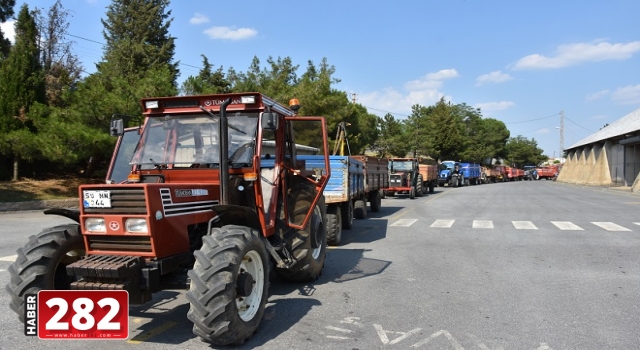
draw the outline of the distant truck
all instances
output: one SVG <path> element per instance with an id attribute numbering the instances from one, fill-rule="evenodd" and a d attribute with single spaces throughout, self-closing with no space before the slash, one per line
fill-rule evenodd
<path id="1" fill-rule="evenodd" d="M 410 199 L 413 199 L 417 196 L 422 196 L 424 192 L 423 187 L 424 183 L 423 178 L 419 171 L 419 164 L 417 158 L 389 158 L 389 185 L 388 189 L 384 191 L 385 195 L 393 196 L 397 194 L 408 194 Z"/>

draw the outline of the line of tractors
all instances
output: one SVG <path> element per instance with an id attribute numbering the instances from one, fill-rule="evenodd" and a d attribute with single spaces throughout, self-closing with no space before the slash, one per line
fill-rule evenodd
<path id="1" fill-rule="evenodd" d="M 287 108 L 259 92 L 146 98 L 141 100 L 142 117 L 113 115 L 109 131 L 117 140 L 104 184 L 83 185 L 78 188 L 79 209 L 48 208 L 44 214 L 68 217 L 71 223 L 43 229 L 17 251 L 17 259 L 8 269 L 11 277 L 6 289 L 10 297 L 10 308 L 25 322 L 25 298 L 42 290 L 127 290 L 131 305 L 148 303 L 156 292 L 168 289 L 184 289 L 190 306 L 186 317 L 193 323 L 193 333 L 205 341 L 217 345 L 241 344 L 257 330 L 263 316 L 268 295 L 269 282 L 275 278 L 293 282 L 315 281 L 324 267 L 327 245 L 340 245 L 343 229 L 352 228 L 353 220 L 367 217 L 367 201 L 372 212 L 380 211 L 382 197 L 404 194 L 412 198 L 421 196 L 450 180 L 457 162 L 443 162 L 440 166 L 423 164 L 416 158 L 381 158 L 345 155 L 346 131 L 343 124 L 336 139 L 342 143 L 329 155 L 326 121 L 323 117 L 298 116 L 299 102 L 293 98 Z M 480 168 L 461 162 L 458 185 L 513 178 L 508 172 L 480 174 Z"/>

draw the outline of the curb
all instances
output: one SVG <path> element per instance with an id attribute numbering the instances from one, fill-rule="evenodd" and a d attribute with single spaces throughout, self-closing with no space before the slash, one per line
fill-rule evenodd
<path id="1" fill-rule="evenodd" d="M 29 201 L 19 202 L 0 202 L 0 212 L 17 211 L 23 211 L 42 210 L 52 208 L 78 209 L 78 198 L 70 198 L 72 199 L 50 200 Z"/>

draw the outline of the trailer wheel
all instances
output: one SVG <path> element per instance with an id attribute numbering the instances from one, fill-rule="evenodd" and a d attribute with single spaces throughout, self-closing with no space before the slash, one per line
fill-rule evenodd
<path id="1" fill-rule="evenodd" d="M 244 226 L 228 225 L 220 228 L 213 228 L 210 234 L 203 237 L 203 246 L 194 252 L 195 262 L 193 269 L 188 272 L 191 282 L 186 298 L 191 305 L 186 317 L 193 322 L 193 333 L 209 343 L 218 345 L 241 344 L 255 332 L 263 316 L 268 294 L 268 257 L 263 239 L 256 230 Z"/>
<path id="2" fill-rule="evenodd" d="M 468 178 L 464 180 L 464 185 L 466 186 L 470 186 L 470 181 Z"/>
<path id="3" fill-rule="evenodd" d="M 353 220 L 354 216 L 353 209 L 353 204 L 351 200 L 347 200 L 347 201 L 343 203 L 340 207 L 342 212 L 342 228 L 345 229 L 351 229 L 353 226 Z"/>
<path id="4" fill-rule="evenodd" d="M 359 199 L 355 201 L 354 208 L 354 218 L 359 219 L 365 219 L 367 215 L 367 212 L 366 199 Z"/>
<path id="5" fill-rule="evenodd" d="M 18 249 L 16 261 L 8 269 L 11 278 L 5 288 L 11 299 L 10 308 L 17 313 L 20 321 L 24 322 L 25 313 L 24 294 L 36 294 L 41 290 L 68 290 L 73 279 L 66 274 L 66 266 L 80 259 L 85 255 L 83 239 L 78 229 L 79 224 L 68 224 L 45 229 L 37 235 L 29 237 L 28 243 L 23 247 Z"/>
<path id="6" fill-rule="evenodd" d="M 327 218 L 327 241 L 329 245 L 333 246 L 337 246 L 341 243 L 342 227 L 342 217 L 340 207 L 337 205 L 332 205 L 327 208 L 326 220 Z"/>
<path id="7" fill-rule="evenodd" d="M 312 213 L 309 221 L 306 227 L 300 230 L 291 228 L 285 233 L 284 238 L 291 248 L 292 254 L 298 262 L 289 269 L 281 268 L 276 269 L 277 274 L 284 280 L 295 282 L 303 282 L 316 280 L 320 275 L 323 267 L 326 254 L 327 239 L 326 224 L 326 208 L 323 195 L 321 196 Z M 301 222 L 306 215 L 307 211 L 313 200 L 313 195 L 306 198 L 309 194 L 302 193 L 300 198 L 296 201 L 295 222 Z M 314 237 L 316 242 L 311 242 Z"/>
<path id="8" fill-rule="evenodd" d="M 422 175 L 418 175 L 417 178 L 417 182 L 415 192 L 416 192 L 416 196 L 420 197 L 422 196 L 424 191 L 423 186 L 423 184 Z"/>
<path id="9" fill-rule="evenodd" d="M 370 196 L 370 207 L 372 212 L 379 212 L 381 207 L 381 198 L 380 191 L 373 191 Z"/>
<path id="10" fill-rule="evenodd" d="M 435 186 L 434 181 L 430 181 L 429 184 L 429 193 L 433 194 L 435 189 Z"/>

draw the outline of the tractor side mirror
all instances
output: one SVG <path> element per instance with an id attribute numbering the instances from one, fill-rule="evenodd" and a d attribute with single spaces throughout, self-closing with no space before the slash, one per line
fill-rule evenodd
<path id="1" fill-rule="evenodd" d="M 277 130 L 278 126 L 278 121 L 279 119 L 277 114 L 272 112 L 263 112 L 261 118 L 261 122 L 263 130 Z"/>
<path id="2" fill-rule="evenodd" d="M 124 124 L 123 119 L 119 118 L 115 119 L 112 119 L 110 123 L 110 135 L 113 136 L 119 136 L 123 135 L 124 131 Z"/>

